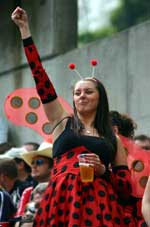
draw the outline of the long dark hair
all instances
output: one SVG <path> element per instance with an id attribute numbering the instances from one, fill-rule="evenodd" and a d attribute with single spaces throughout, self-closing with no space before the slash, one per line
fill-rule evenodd
<path id="1" fill-rule="evenodd" d="M 117 145 L 116 143 L 116 139 L 110 122 L 109 111 L 109 107 L 107 95 L 106 91 L 103 84 L 97 79 L 95 78 L 85 78 L 84 81 L 90 81 L 94 83 L 99 93 L 99 100 L 97 108 L 97 111 L 94 123 L 94 126 L 97 130 L 100 136 L 102 136 L 109 141 L 112 145 L 114 149 L 113 149 L 115 153 L 113 154 L 113 158 L 116 152 Z M 80 135 L 81 131 L 82 133 L 83 125 L 77 115 L 77 111 L 74 103 L 73 102 L 74 112 L 74 116 L 72 119 L 72 128 L 76 134 Z"/>

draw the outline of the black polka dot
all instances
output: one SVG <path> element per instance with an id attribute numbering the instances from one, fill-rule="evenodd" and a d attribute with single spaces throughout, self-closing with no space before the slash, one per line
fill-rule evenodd
<path id="1" fill-rule="evenodd" d="M 57 168 L 54 168 L 53 170 L 53 174 L 57 174 Z"/>
<path id="2" fill-rule="evenodd" d="M 105 187 L 106 187 L 106 184 L 102 181 L 100 181 L 99 184 Z"/>
<path id="3" fill-rule="evenodd" d="M 66 216 L 69 215 L 70 211 L 71 210 L 66 210 Z"/>
<path id="4" fill-rule="evenodd" d="M 89 190 L 89 186 L 88 185 L 84 186 L 86 185 L 83 186 L 83 191 L 86 192 Z"/>
<path id="5" fill-rule="evenodd" d="M 105 208 L 105 204 L 101 203 L 100 202 L 99 206 L 101 210 L 104 210 Z"/>
<path id="6" fill-rule="evenodd" d="M 57 196 L 56 195 L 56 190 L 54 190 L 52 194 L 53 197 Z"/>
<path id="7" fill-rule="evenodd" d="M 130 218 L 126 217 L 125 219 L 124 217 L 124 222 L 127 226 L 131 221 Z"/>
<path id="8" fill-rule="evenodd" d="M 89 215 L 93 214 L 93 210 L 90 208 L 86 208 L 86 213 Z"/>
<path id="9" fill-rule="evenodd" d="M 79 162 L 75 162 L 73 165 L 74 168 L 78 168 L 79 166 Z"/>
<path id="10" fill-rule="evenodd" d="M 80 208 L 80 203 L 76 201 L 74 204 L 74 205 L 76 208 Z"/>
<path id="11" fill-rule="evenodd" d="M 71 175 L 71 179 L 73 180 L 77 177 L 75 175 Z"/>
<path id="12" fill-rule="evenodd" d="M 46 201 L 49 199 L 49 194 L 46 194 L 44 198 Z"/>
<path id="13" fill-rule="evenodd" d="M 79 214 L 75 212 L 72 214 L 73 219 L 74 218 L 75 219 L 79 219 Z"/>
<path id="14" fill-rule="evenodd" d="M 92 226 L 92 221 L 88 219 L 86 219 L 85 222 L 85 226 Z"/>
<path id="15" fill-rule="evenodd" d="M 65 190 L 66 189 L 66 185 L 63 183 L 62 182 L 61 189 L 61 190 Z"/>
<path id="16" fill-rule="evenodd" d="M 104 197 L 106 195 L 104 191 L 99 191 L 98 194 L 100 197 Z"/>
<path id="17" fill-rule="evenodd" d="M 64 227 L 64 223 L 60 221 L 58 223 L 58 227 Z"/>
<path id="18" fill-rule="evenodd" d="M 33 69 L 34 69 L 36 65 L 34 62 L 30 62 L 29 64 L 32 70 Z"/>
<path id="19" fill-rule="evenodd" d="M 97 214 L 96 217 L 98 220 L 102 220 L 100 219 L 102 218 L 100 214 Z"/>
<path id="20" fill-rule="evenodd" d="M 118 173 L 118 177 L 119 176 L 124 178 L 126 176 L 125 172 L 121 171 Z"/>
<path id="21" fill-rule="evenodd" d="M 55 201 L 54 200 L 53 207 L 55 207 L 59 204 L 57 203 L 59 202 Z"/>
<path id="22" fill-rule="evenodd" d="M 63 210 L 62 209 L 58 209 L 58 215 L 61 216 L 63 215 Z"/>
<path id="23" fill-rule="evenodd" d="M 50 218 L 48 218 L 47 221 L 47 225 L 50 225 Z"/>
<path id="24" fill-rule="evenodd" d="M 50 82 L 49 81 L 45 81 L 45 87 L 48 88 L 50 87 Z"/>
<path id="25" fill-rule="evenodd" d="M 38 90 L 38 94 L 41 95 L 43 95 L 45 93 L 43 88 L 39 88 Z"/>
<path id="26" fill-rule="evenodd" d="M 52 96 L 52 92 L 50 91 L 47 95 L 47 99 L 50 100 L 51 100 Z"/>
<path id="27" fill-rule="evenodd" d="M 45 211 L 48 212 L 50 207 L 50 205 L 48 203 L 45 207 Z"/>
<path id="28" fill-rule="evenodd" d="M 40 226 L 44 225 L 44 220 L 42 218 L 40 221 Z"/>
<path id="29" fill-rule="evenodd" d="M 29 52 L 31 53 L 33 51 L 32 47 L 28 47 Z"/>
<path id="30" fill-rule="evenodd" d="M 68 152 L 67 157 L 67 159 L 71 159 L 74 155 L 74 152 L 70 151 L 72 152 Z"/>
<path id="31" fill-rule="evenodd" d="M 69 196 L 68 201 L 68 202 L 72 202 L 73 200 L 73 196 Z"/>
<path id="32" fill-rule="evenodd" d="M 111 214 L 105 214 L 104 218 L 107 220 L 111 220 L 112 218 Z"/>
<path id="33" fill-rule="evenodd" d="M 56 187 L 56 181 L 51 181 L 51 185 L 53 189 L 54 188 Z"/>
<path id="34" fill-rule="evenodd" d="M 110 194 L 109 197 L 111 201 L 114 201 L 115 199 L 115 195 L 114 194 Z"/>
<path id="35" fill-rule="evenodd" d="M 52 214 L 50 218 L 50 220 L 54 220 L 56 216 L 55 214 Z"/>
<path id="36" fill-rule="evenodd" d="M 146 223 L 144 222 L 142 222 L 141 225 L 141 227 L 148 227 Z"/>
<path id="37" fill-rule="evenodd" d="M 77 195 L 80 196 L 82 195 L 82 192 L 81 191 L 77 191 Z"/>
<path id="38" fill-rule="evenodd" d="M 39 208 L 37 212 L 37 213 L 39 216 L 42 212 L 42 208 Z"/>
<path id="39" fill-rule="evenodd" d="M 60 203 L 64 203 L 65 201 L 65 197 L 64 196 L 60 196 L 59 201 Z"/>
<path id="40" fill-rule="evenodd" d="M 65 164 L 61 169 L 61 173 L 65 172 L 67 168 L 67 166 Z"/>
<path id="41" fill-rule="evenodd" d="M 40 74 L 40 72 L 41 71 L 37 70 L 33 73 L 38 74 Z"/>
<path id="42" fill-rule="evenodd" d="M 120 219 L 117 217 L 114 218 L 115 223 L 119 225 L 120 223 Z"/>
<path id="43" fill-rule="evenodd" d="M 87 200 L 92 202 L 93 200 L 94 202 L 94 196 L 90 195 L 88 195 Z"/>
<path id="44" fill-rule="evenodd" d="M 73 185 L 71 183 L 68 187 L 68 190 L 71 191 L 72 191 L 73 187 Z"/>

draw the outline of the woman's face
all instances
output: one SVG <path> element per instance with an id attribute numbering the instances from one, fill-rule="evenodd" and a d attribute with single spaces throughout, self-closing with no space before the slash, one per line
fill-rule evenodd
<path id="1" fill-rule="evenodd" d="M 96 113 L 99 100 L 99 93 L 94 82 L 90 81 L 80 81 L 76 83 L 74 90 L 74 102 L 77 112 L 81 114 Z"/>

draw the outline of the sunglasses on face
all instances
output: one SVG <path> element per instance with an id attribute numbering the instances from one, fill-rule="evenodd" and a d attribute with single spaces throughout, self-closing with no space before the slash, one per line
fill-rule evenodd
<path id="1" fill-rule="evenodd" d="M 39 166 L 44 164 L 45 162 L 45 161 L 41 159 L 36 159 L 38 160 L 33 160 L 31 163 L 31 165 L 35 165 Z"/>

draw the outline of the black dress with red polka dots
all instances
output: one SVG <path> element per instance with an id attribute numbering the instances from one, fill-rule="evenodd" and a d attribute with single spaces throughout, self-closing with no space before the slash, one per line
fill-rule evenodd
<path id="1" fill-rule="evenodd" d="M 118 193 L 120 196 L 125 195 L 126 199 L 130 192 L 129 170 L 124 166 L 117 167 L 110 175 L 109 180 L 108 179 L 108 173 L 107 177 L 103 176 L 101 177 L 95 176 L 93 183 L 85 183 L 81 182 L 80 174 L 77 156 L 81 153 L 89 153 L 93 152 L 99 155 L 101 159 L 107 168 L 110 162 L 110 149 L 112 148 L 104 138 L 100 138 L 87 136 L 77 136 L 70 128 L 70 120 L 68 120 L 66 128 L 53 145 L 54 161 L 54 166 L 51 173 L 51 178 L 40 207 L 36 215 L 34 223 L 34 227 L 86 227 L 90 226 L 95 227 L 122 227 L 127 226 L 134 227 L 136 226 L 133 220 L 125 216 L 122 206 L 118 203 Z"/>

